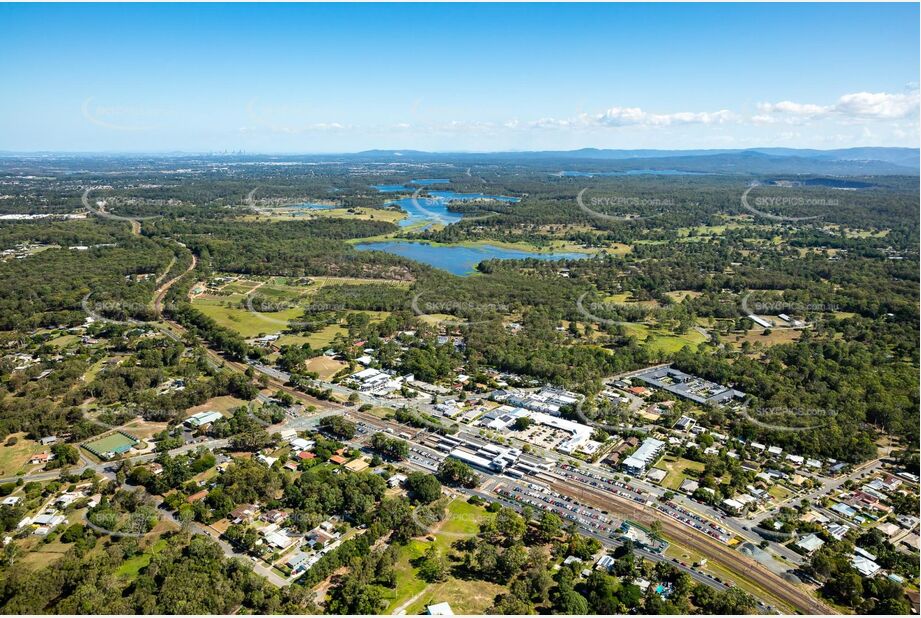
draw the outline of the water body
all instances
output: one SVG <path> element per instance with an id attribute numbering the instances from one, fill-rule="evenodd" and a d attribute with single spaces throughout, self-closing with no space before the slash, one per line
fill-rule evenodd
<path id="1" fill-rule="evenodd" d="M 454 245 L 448 246 L 414 242 L 382 241 L 356 244 L 356 250 L 379 250 L 411 259 L 449 272 L 461 276 L 472 274 L 479 262 L 490 259 L 521 259 L 534 258 L 544 260 L 582 259 L 590 257 L 585 253 L 567 252 L 533 253 L 525 251 L 497 247 L 490 245 L 482 245 L 471 247 Z"/>
<path id="2" fill-rule="evenodd" d="M 713 175 L 707 172 L 699 172 L 669 169 L 662 170 L 648 169 L 630 170 L 622 171 L 600 172 L 564 171 L 558 173 L 559 176 L 566 177 L 587 177 L 589 178 L 597 176 L 631 176 L 646 175 L 677 176 L 686 175 L 690 176 L 705 175 Z"/>
<path id="3" fill-rule="evenodd" d="M 418 197 L 418 198 L 407 197 L 389 202 L 387 205 L 397 205 L 409 216 L 399 221 L 398 226 L 405 227 L 423 223 L 432 224 L 439 223 L 446 225 L 460 221 L 463 217 L 462 213 L 454 213 L 447 210 L 448 201 L 442 199 Z"/>
<path id="4" fill-rule="evenodd" d="M 333 204 L 321 204 L 317 203 L 303 202 L 305 203 L 294 204 L 287 207 L 292 208 L 296 208 L 312 210 L 330 210 L 338 208 L 341 208 L 341 206 Z"/>
<path id="5" fill-rule="evenodd" d="M 397 205 L 409 215 L 398 223 L 401 227 L 405 227 L 424 223 L 429 225 L 438 223 L 447 225 L 458 222 L 463 218 L 463 214 L 449 211 L 447 206 L 453 201 L 490 200 L 510 203 L 519 202 L 520 198 L 505 196 L 498 196 L 475 193 L 456 193 L 452 191 L 431 191 L 427 197 L 409 197 L 391 201 L 387 205 Z"/>
<path id="6" fill-rule="evenodd" d="M 409 189 L 403 185 L 372 185 L 372 189 L 373 188 L 382 193 L 387 193 L 408 192 Z"/>
<path id="7" fill-rule="evenodd" d="M 448 184 L 451 182 L 450 179 L 440 178 L 430 178 L 428 179 L 413 179 L 410 183 L 417 185 L 421 185 L 426 186 L 440 184 Z"/>
<path id="8" fill-rule="evenodd" d="M 492 195 L 477 193 L 458 193 L 451 191 L 430 191 L 429 195 L 435 198 L 451 201 L 455 200 L 460 201 L 489 200 L 510 203 L 516 203 L 520 201 L 520 198 L 508 196 Z"/>

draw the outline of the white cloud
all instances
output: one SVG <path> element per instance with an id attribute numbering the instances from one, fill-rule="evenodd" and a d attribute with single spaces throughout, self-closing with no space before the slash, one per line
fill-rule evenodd
<path id="1" fill-rule="evenodd" d="M 919 91 L 897 94 L 882 92 L 877 93 L 861 92 L 842 95 L 834 105 L 824 106 L 815 104 L 784 101 L 773 103 L 761 103 L 757 106 L 761 113 L 751 118 L 757 124 L 762 124 L 793 119 L 809 119 L 827 117 L 838 117 L 844 119 L 860 119 L 891 120 L 904 118 L 916 114 L 919 108 Z"/>
<path id="2" fill-rule="evenodd" d="M 760 103 L 757 108 L 764 114 L 774 114 L 778 113 L 804 117 L 809 117 L 823 115 L 829 112 L 829 107 L 811 104 L 803 104 L 790 101 L 783 101 L 776 103 Z"/>
<path id="3" fill-rule="evenodd" d="M 710 125 L 715 124 L 721 124 L 731 121 L 735 115 L 725 109 L 715 112 L 679 112 L 667 114 L 659 114 L 647 112 L 639 108 L 631 108 L 613 107 L 594 117 L 595 123 L 605 126 L 645 126 L 658 127 L 675 125 L 698 124 Z"/>
<path id="4" fill-rule="evenodd" d="M 889 119 L 903 118 L 918 112 L 919 104 L 919 92 L 915 92 L 904 94 L 875 93 L 863 92 L 843 95 L 835 107 L 835 111 L 847 115 L 866 118 Z"/>
<path id="5" fill-rule="evenodd" d="M 727 110 L 712 112 L 678 112 L 666 114 L 651 113 L 637 107 L 612 107 L 600 113 L 591 114 L 583 113 L 576 117 L 567 119 L 543 118 L 527 123 L 526 127 L 533 128 L 565 129 L 602 127 L 664 127 L 678 125 L 701 124 L 705 125 L 722 124 L 735 120 L 736 115 Z M 513 128 L 519 126 L 516 120 L 514 124 L 506 123 L 506 127 Z"/>

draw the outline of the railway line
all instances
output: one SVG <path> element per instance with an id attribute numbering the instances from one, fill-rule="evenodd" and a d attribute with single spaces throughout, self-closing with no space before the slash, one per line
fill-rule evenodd
<path id="1" fill-rule="evenodd" d="M 581 483 L 575 486 L 571 480 L 564 480 L 554 473 L 542 471 L 535 476 L 560 493 L 579 499 L 585 503 L 639 522 L 660 521 L 663 533 L 670 538 L 726 567 L 729 571 L 747 578 L 759 585 L 765 592 L 786 605 L 806 614 L 834 614 L 833 609 L 819 601 L 806 591 L 773 573 L 755 561 L 744 556 L 716 540 L 689 530 L 682 524 L 657 512 L 654 508 Z M 287 386 L 277 379 L 267 375 L 269 386 L 290 394 L 299 400 L 337 411 L 373 427 L 382 427 L 395 435 L 409 436 L 411 442 L 429 435 L 423 430 L 415 429 L 394 421 L 387 421 L 378 416 L 325 401 L 316 400 L 302 392 Z M 250 366 L 226 358 L 206 347 L 207 353 L 215 360 L 241 372 L 245 372 Z M 174 322 L 167 323 L 181 333 L 186 330 Z"/>
<path id="2" fill-rule="evenodd" d="M 835 610 L 815 599 L 812 595 L 773 573 L 755 561 L 747 558 L 730 548 L 704 535 L 691 533 L 686 527 L 668 517 L 664 517 L 651 507 L 622 498 L 614 494 L 588 486 L 577 487 L 548 476 L 543 480 L 557 492 L 577 498 L 590 506 L 605 509 L 629 519 L 641 522 L 659 521 L 664 534 L 683 545 L 723 565 L 733 572 L 752 580 L 765 591 L 784 603 L 806 614 L 833 614 Z"/>

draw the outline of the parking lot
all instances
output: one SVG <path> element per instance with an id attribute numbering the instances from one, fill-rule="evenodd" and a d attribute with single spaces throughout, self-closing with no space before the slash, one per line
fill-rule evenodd
<path id="1" fill-rule="evenodd" d="M 558 474 L 570 480 L 601 488 L 633 501 L 653 506 L 660 512 L 673 518 L 724 543 L 728 544 L 733 537 L 732 532 L 720 525 L 679 505 L 672 501 L 659 502 L 654 495 L 647 491 L 631 485 L 627 482 L 614 479 L 597 473 L 578 470 L 567 464 L 560 464 L 558 468 Z"/>
<path id="2" fill-rule="evenodd" d="M 509 434 L 524 442 L 549 450 L 554 450 L 558 444 L 571 437 L 570 433 L 543 425 L 533 425 L 526 430 Z"/>
<path id="3" fill-rule="evenodd" d="M 612 538 L 619 536 L 618 529 L 622 522 L 607 513 L 580 503 L 570 497 L 564 496 L 538 484 L 530 483 L 509 483 L 496 488 L 495 492 L 499 495 L 519 503 L 555 513 L 565 521 L 570 521 L 589 529 L 599 534 L 603 534 Z"/>

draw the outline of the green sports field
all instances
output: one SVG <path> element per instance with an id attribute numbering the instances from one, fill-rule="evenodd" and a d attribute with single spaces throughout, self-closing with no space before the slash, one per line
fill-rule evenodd
<path id="1" fill-rule="evenodd" d="M 103 457 L 107 453 L 121 454 L 130 450 L 134 445 L 138 443 L 137 439 L 123 432 L 116 432 L 85 443 L 82 446 L 99 457 Z"/>

